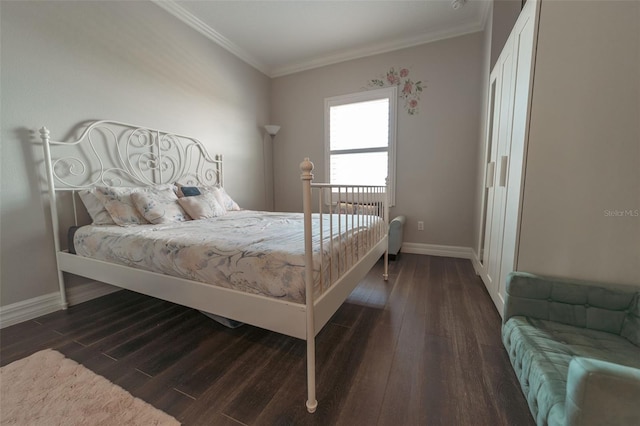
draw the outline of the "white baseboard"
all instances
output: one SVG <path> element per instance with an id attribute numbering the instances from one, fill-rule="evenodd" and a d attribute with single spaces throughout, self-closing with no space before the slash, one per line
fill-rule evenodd
<path id="1" fill-rule="evenodd" d="M 487 285 L 485 280 L 486 274 L 486 270 L 484 270 L 478 255 L 475 250 L 472 250 L 472 256 L 471 260 L 476 273 L 482 281 L 497 311 L 501 317 L 503 316 L 504 300 L 502 296 L 496 293 L 490 289 Z"/>
<path id="2" fill-rule="evenodd" d="M 481 274 L 482 266 L 479 259 L 478 255 L 475 250 L 472 249 L 472 256 L 471 258 L 472 264 L 477 275 L 480 276 Z"/>
<path id="3" fill-rule="evenodd" d="M 0 307 L 0 329 L 41 316 L 62 309 L 60 296 L 60 292 L 56 292 Z"/>
<path id="4" fill-rule="evenodd" d="M 93 282 L 86 283 L 67 288 L 66 292 L 68 304 L 71 306 L 91 300 L 123 289 L 102 283 L 93 281 Z"/>
<path id="5" fill-rule="evenodd" d="M 5 306 L 0 307 L 0 328 L 4 328 L 13 325 L 39 317 L 62 309 L 59 291 Z M 97 282 L 91 282 L 68 288 L 66 292 L 68 305 L 74 305 L 121 290 L 120 288 Z"/>
<path id="6" fill-rule="evenodd" d="M 401 252 L 405 253 L 418 254 L 437 256 L 471 259 L 473 258 L 473 250 L 469 247 L 450 246 L 415 243 L 408 243 L 406 242 L 402 244 Z"/>

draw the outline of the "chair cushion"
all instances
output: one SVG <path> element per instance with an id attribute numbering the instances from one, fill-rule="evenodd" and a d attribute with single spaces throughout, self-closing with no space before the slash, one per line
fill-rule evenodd
<path id="1" fill-rule="evenodd" d="M 505 305 L 504 319 L 508 320 L 511 316 L 520 315 L 543 319 L 580 327 L 620 334 L 629 310 L 638 294 L 637 288 L 614 286 L 603 287 L 557 279 L 549 279 L 523 273 L 514 273 L 507 278 L 507 295 L 508 301 Z"/>
<path id="2" fill-rule="evenodd" d="M 615 334 L 522 316 L 514 316 L 505 323 L 502 331 L 503 341 L 530 408 L 538 424 L 559 425 L 564 423 L 566 386 L 569 363 L 573 357 L 578 356 L 597 359 L 640 369 L 640 349 L 625 338 Z"/>

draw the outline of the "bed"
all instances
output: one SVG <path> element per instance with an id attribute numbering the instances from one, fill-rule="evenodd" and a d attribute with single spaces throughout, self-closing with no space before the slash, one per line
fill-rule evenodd
<path id="1" fill-rule="evenodd" d="M 234 321 L 245 323 L 305 340 L 307 348 L 307 410 L 312 414 L 317 408 L 315 374 L 315 337 L 366 274 L 380 258 L 384 257 L 384 279 L 388 279 L 388 206 L 385 186 L 333 185 L 312 182 L 313 163 L 307 158 L 300 164 L 302 187 L 302 213 L 259 212 L 240 209 L 224 191 L 222 155 L 211 156 L 202 142 L 192 137 L 115 121 L 102 120 L 83 125 L 79 137 L 70 141 L 52 141 L 47 127 L 39 129 L 43 147 L 62 307 L 67 308 L 64 273 L 69 273 L 166 300 Z M 115 220 L 103 223 L 95 219 L 86 193 L 94 193 Z M 122 214 L 109 203 L 114 193 L 123 194 L 136 202 L 137 212 Z M 178 204 L 182 213 L 153 216 L 159 194 L 167 195 L 172 209 Z M 212 212 L 194 220 L 185 212 L 205 200 L 216 205 Z M 94 219 L 93 224 L 82 223 L 83 205 Z M 67 247 L 63 247 L 67 230 L 72 224 L 74 232 Z M 214 193 L 220 203 L 211 202 Z"/>

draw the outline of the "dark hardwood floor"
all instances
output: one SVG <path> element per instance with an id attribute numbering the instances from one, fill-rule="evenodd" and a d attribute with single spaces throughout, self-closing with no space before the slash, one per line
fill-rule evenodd
<path id="1" fill-rule="evenodd" d="M 128 291 L 122 291 L 1 330 L 0 335 L 0 359 L 2 366 L 45 348 L 54 348 L 188 425 L 534 425 L 500 339 L 500 318 L 469 260 L 403 254 L 391 265 L 389 282 L 382 281 L 382 264 L 377 264 L 317 337 L 317 389 L 319 405 L 316 414 L 306 413 L 305 342 L 247 325 L 230 330 L 196 311 Z"/>

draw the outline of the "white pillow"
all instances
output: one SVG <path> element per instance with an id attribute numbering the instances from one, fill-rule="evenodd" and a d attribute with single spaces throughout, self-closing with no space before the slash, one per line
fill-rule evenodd
<path id="1" fill-rule="evenodd" d="M 216 198 L 218 202 L 225 210 L 225 211 L 240 210 L 240 208 L 236 202 L 230 197 L 222 187 L 214 186 L 207 186 L 203 187 L 198 187 L 201 193 L 212 193 Z"/>
<path id="2" fill-rule="evenodd" d="M 224 215 L 226 211 L 219 203 L 213 193 L 209 192 L 206 192 L 200 195 L 180 198 L 179 197 L 178 202 L 193 219 L 203 219 L 216 217 Z"/>
<path id="3" fill-rule="evenodd" d="M 159 185 L 144 187 L 103 187 L 99 186 L 95 187 L 95 195 L 103 204 L 105 208 L 115 223 L 121 226 L 126 226 L 144 224 L 150 224 L 147 220 L 136 208 L 130 195 L 137 192 L 157 191 L 169 189 L 175 193 L 177 188 L 172 184 L 161 184 Z"/>
<path id="4" fill-rule="evenodd" d="M 90 190 L 82 190 L 78 192 L 78 194 L 86 208 L 95 225 L 111 225 L 115 224 L 111 216 L 105 208 L 103 203 L 99 200 L 95 194 L 95 187 Z"/>
<path id="5" fill-rule="evenodd" d="M 145 219 L 153 224 L 169 223 L 186 221 L 191 219 L 183 209 L 178 202 L 178 198 L 172 188 L 152 188 L 154 187 L 131 193 L 131 197 L 133 204 L 137 210 Z"/>
<path id="6" fill-rule="evenodd" d="M 238 210 L 242 210 L 239 206 L 226 192 L 223 187 L 217 186 L 197 186 L 198 191 L 202 194 L 209 192 L 214 194 L 219 204 L 227 211 Z M 179 198 L 188 197 L 188 195 L 185 195 L 182 191 L 182 187 L 190 187 L 193 185 L 184 185 L 176 182 L 176 191 Z"/>
<path id="7" fill-rule="evenodd" d="M 235 211 L 239 211 L 240 209 L 239 205 L 228 195 L 224 189 L 225 188 L 219 187 L 221 188 L 217 188 L 221 195 L 223 202 L 222 206 L 228 211 L 234 210 Z"/>
<path id="8" fill-rule="evenodd" d="M 110 215 L 115 223 L 121 226 L 125 226 L 145 224 L 149 223 L 139 212 L 135 207 L 131 198 L 131 193 L 142 190 L 142 188 L 124 187 L 95 187 L 95 196 L 103 203 L 104 207 Z"/>

